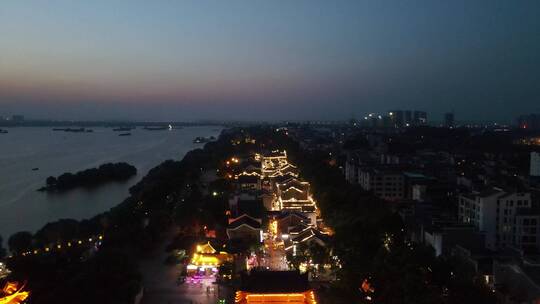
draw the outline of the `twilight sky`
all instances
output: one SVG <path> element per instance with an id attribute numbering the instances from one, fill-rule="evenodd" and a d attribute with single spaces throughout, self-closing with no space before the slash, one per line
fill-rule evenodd
<path id="1" fill-rule="evenodd" d="M 540 111 L 540 1 L 458 0 L 393 1 L 379 0 L 322 1 L 314 0 L 217 0 L 147 1 L 125 0 L 59 1 L 4 0 L 0 2 L 0 115 L 19 113 L 31 118 L 84 119 L 182 120 L 215 119 L 268 120 L 345 119 L 365 113 L 398 109 L 425 109 L 433 120 L 440 120 L 444 112 L 454 110 L 457 120 L 486 119 L 509 120 L 521 113 Z"/>

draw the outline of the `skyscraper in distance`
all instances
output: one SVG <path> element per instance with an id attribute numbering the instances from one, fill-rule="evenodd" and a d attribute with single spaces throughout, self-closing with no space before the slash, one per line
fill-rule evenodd
<path id="1" fill-rule="evenodd" d="M 390 118 L 394 127 L 398 127 L 396 128 L 402 127 L 405 125 L 404 120 L 404 112 L 401 110 L 393 110 L 388 112 L 388 115 Z"/>
<path id="2" fill-rule="evenodd" d="M 454 113 L 452 112 L 447 112 L 446 114 L 445 112 L 444 120 L 445 126 L 449 128 L 455 126 L 454 115 Z"/>
<path id="3" fill-rule="evenodd" d="M 404 112 L 404 117 L 405 115 L 404 121 L 406 126 L 411 125 L 413 121 L 412 120 L 412 112 L 409 110 L 408 110 Z"/>
<path id="4" fill-rule="evenodd" d="M 414 121 L 413 121 L 415 125 L 426 125 L 427 123 L 427 112 L 423 111 L 414 111 Z"/>

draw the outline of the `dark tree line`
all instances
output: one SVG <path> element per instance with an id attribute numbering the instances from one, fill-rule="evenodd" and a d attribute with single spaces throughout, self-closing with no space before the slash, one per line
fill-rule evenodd
<path id="1" fill-rule="evenodd" d="M 75 174 L 71 173 L 64 173 L 57 177 L 50 176 L 46 180 L 46 186 L 40 189 L 42 191 L 60 191 L 72 189 L 78 187 L 86 187 L 93 186 L 112 181 L 120 181 L 128 179 L 137 174 L 137 169 L 133 166 L 123 162 L 118 163 L 110 163 L 104 164 L 96 168 L 92 168 L 77 172 Z"/>
<path id="2" fill-rule="evenodd" d="M 3 259 L 6 255 L 6 250 L 3 246 L 3 239 L 1 235 L 0 236 L 0 259 Z"/>

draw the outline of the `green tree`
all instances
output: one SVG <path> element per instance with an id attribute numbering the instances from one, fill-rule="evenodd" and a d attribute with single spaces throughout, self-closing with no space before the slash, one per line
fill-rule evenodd
<path id="1" fill-rule="evenodd" d="M 234 264 L 230 262 L 225 262 L 219 266 L 219 274 L 221 278 L 231 278 L 234 270 Z"/>
<path id="2" fill-rule="evenodd" d="M 310 257 L 311 257 L 314 264 L 324 264 L 328 263 L 330 256 L 330 251 L 328 247 L 319 245 L 319 244 L 315 242 L 311 242 L 308 247 Z"/>
<path id="3" fill-rule="evenodd" d="M 9 238 L 8 243 L 10 251 L 14 253 L 19 254 L 30 249 L 32 245 L 32 243 L 33 237 L 31 233 L 27 231 L 21 231 L 23 232 L 18 232 L 14 234 Z"/>
<path id="4" fill-rule="evenodd" d="M 47 245 L 53 243 L 67 241 L 78 238 L 79 236 L 79 222 L 73 219 L 61 219 L 54 222 L 48 223 L 42 228 L 35 233 L 34 238 L 37 244 L 42 245 Z"/>
<path id="5" fill-rule="evenodd" d="M 0 236 L 0 259 L 4 258 L 6 254 L 6 251 L 4 247 L 3 246 L 3 239 L 1 235 Z"/>
<path id="6" fill-rule="evenodd" d="M 380 250 L 374 260 L 374 277 L 375 299 L 377 303 L 442 303 L 442 292 L 438 287 L 431 283 L 431 270 L 435 260 L 433 249 L 421 245 L 417 246 L 407 246 L 402 243 L 398 243 L 389 250 L 385 249 Z"/>
<path id="7" fill-rule="evenodd" d="M 46 184 L 48 187 L 52 187 L 56 185 L 57 181 L 57 179 L 53 176 L 49 176 L 46 180 Z"/>

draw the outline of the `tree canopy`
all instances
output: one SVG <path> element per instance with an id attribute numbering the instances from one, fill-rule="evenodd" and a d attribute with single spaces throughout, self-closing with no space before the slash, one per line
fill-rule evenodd
<path id="1" fill-rule="evenodd" d="M 104 164 L 96 168 L 87 169 L 76 173 L 64 173 L 57 177 L 49 176 L 46 180 L 46 186 L 40 189 L 43 191 L 60 191 L 67 190 L 78 187 L 86 187 L 98 185 L 110 181 L 119 181 L 124 180 L 136 175 L 137 169 L 133 166 L 123 162 L 118 163 L 110 163 Z"/>
<path id="2" fill-rule="evenodd" d="M 19 254 L 30 249 L 31 249 L 32 245 L 33 239 L 32 233 L 31 233 L 27 231 L 22 231 L 14 234 L 9 238 L 8 243 L 10 251 L 14 253 Z"/>

